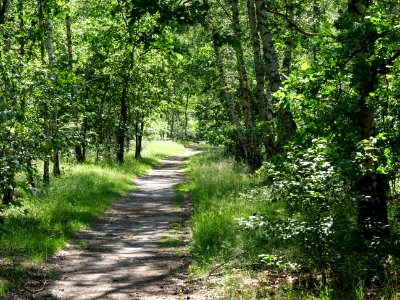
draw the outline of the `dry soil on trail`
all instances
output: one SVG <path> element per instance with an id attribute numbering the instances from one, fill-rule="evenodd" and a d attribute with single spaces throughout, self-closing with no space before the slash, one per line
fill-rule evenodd
<path id="1" fill-rule="evenodd" d="M 147 174 L 135 181 L 136 189 L 127 196 L 122 198 L 112 205 L 101 218 L 96 221 L 90 228 L 79 233 L 67 248 L 56 255 L 50 262 L 58 275 L 56 280 L 50 281 L 44 290 L 34 295 L 34 299 L 166 299 L 188 299 L 183 290 L 184 286 L 182 271 L 187 260 L 184 255 L 179 255 L 174 247 L 160 247 L 160 242 L 171 233 L 171 228 L 182 222 L 182 213 L 173 208 L 174 187 L 182 180 L 184 159 L 193 154 L 194 150 L 188 149 L 184 154 L 162 160 L 158 166 Z"/>

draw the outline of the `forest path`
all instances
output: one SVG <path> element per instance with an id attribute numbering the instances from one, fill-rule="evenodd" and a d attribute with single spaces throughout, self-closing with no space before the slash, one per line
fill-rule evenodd
<path id="1" fill-rule="evenodd" d="M 175 195 L 174 188 L 183 178 L 183 167 L 185 158 L 194 154 L 194 150 L 188 149 L 182 155 L 163 159 L 158 166 L 146 175 L 135 180 L 136 190 L 112 205 L 101 218 L 96 221 L 90 228 L 79 233 L 71 244 L 52 259 L 51 263 L 56 266 L 56 270 L 59 274 L 58 280 L 51 282 L 45 290 L 36 295 L 34 299 L 176 299 L 182 299 L 181 291 L 183 284 L 182 276 L 177 276 L 185 264 L 185 257 L 177 254 L 177 247 L 161 247 L 163 239 L 169 236 L 174 225 L 182 223 L 182 214 L 173 208 L 172 199 Z"/>

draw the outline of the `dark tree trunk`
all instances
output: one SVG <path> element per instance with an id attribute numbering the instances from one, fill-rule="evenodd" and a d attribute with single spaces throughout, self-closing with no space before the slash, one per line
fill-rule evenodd
<path id="1" fill-rule="evenodd" d="M 27 175 L 27 180 L 30 187 L 35 187 L 35 184 L 33 174 L 32 159 L 29 158 L 27 161 L 27 166 L 28 170 Z"/>
<path id="2" fill-rule="evenodd" d="M 61 175 L 60 166 L 60 160 L 59 147 L 56 143 L 56 145 L 54 145 L 53 156 L 53 175 L 56 176 L 56 177 Z M 56 112 L 54 118 L 54 119 L 51 130 L 55 137 L 56 136 L 57 136 L 59 131 L 58 116 Z"/>
<path id="3" fill-rule="evenodd" d="M 385 237 L 389 235 L 389 231 L 387 205 L 387 195 L 389 191 L 389 183 L 387 177 L 382 174 L 378 174 L 376 170 L 376 164 L 372 158 L 367 158 L 364 162 L 364 169 L 370 170 L 359 179 L 357 186 L 359 192 L 365 196 L 365 200 L 359 202 L 358 209 L 358 221 L 363 237 L 369 241 L 372 241 L 374 237 Z M 365 140 L 369 140 L 376 136 L 375 125 L 375 109 L 367 104 L 367 98 L 375 89 L 377 81 L 377 71 L 369 66 L 368 61 L 373 45 L 368 47 L 364 47 L 357 54 L 353 68 L 353 78 L 360 78 L 354 87 L 357 91 L 359 96 L 358 103 L 358 112 L 353 116 L 358 126 L 358 136 L 360 141 Z M 348 7 L 349 13 L 355 21 L 361 21 L 365 16 L 366 10 L 372 1 L 367 0 L 350 0 Z M 366 72 L 370 73 L 367 82 L 361 81 L 366 79 Z M 361 37 L 360 43 L 367 43 Z M 361 46 L 356 44 L 356 50 Z"/>
<path id="4" fill-rule="evenodd" d="M 235 161 L 238 162 L 245 162 L 246 160 L 245 148 L 244 147 L 239 137 L 236 139 L 235 150 Z"/>
<path id="5" fill-rule="evenodd" d="M 188 92 L 186 96 L 185 109 L 185 117 L 184 132 L 184 136 L 185 140 L 188 140 L 188 136 L 187 132 L 188 126 L 188 115 L 189 99 L 190 95 Z"/>
<path id="6" fill-rule="evenodd" d="M 282 70 L 283 76 L 289 76 L 292 58 L 293 37 L 291 31 L 290 31 L 288 36 L 285 39 L 284 44 L 285 42 L 285 47 L 282 64 Z M 294 14 L 293 9 L 294 9 L 293 5 L 292 0 L 286 0 L 286 13 L 291 20 L 295 19 L 294 18 Z"/>
<path id="7" fill-rule="evenodd" d="M 71 24 L 70 19 L 70 15 L 67 15 L 66 18 L 66 40 L 68 52 L 68 65 L 70 70 L 74 69 L 73 68 L 73 56 L 72 43 Z"/>
<path id="8" fill-rule="evenodd" d="M 57 149 L 54 150 L 53 159 L 53 174 L 56 178 L 57 177 L 61 175 L 60 166 L 60 157 L 59 150 Z"/>
<path id="9" fill-rule="evenodd" d="M 20 1 L 18 6 L 19 13 L 19 17 L 20 33 L 23 34 L 25 24 L 23 16 L 23 3 L 24 2 Z M 25 55 L 25 40 L 23 36 L 19 38 L 20 44 L 20 55 L 23 56 Z"/>
<path id="10" fill-rule="evenodd" d="M 4 25 L 5 24 L 6 14 L 7 10 L 8 0 L 2 0 L 1 6 L 0 9 L 0 25 Z"/>
<path id="11" fill-rule="evenodd" d="M 6 15 L 9 1 L 7 0 L 3 0 L 1 4 L 0 11 L 0 25 L 4 25 L 6 22 Z M 5 31 L 2 36 L 4 45 L 4 51 L 10 51 L 11 47 L 9 38 L 9 34 Z M 4 27 L 2 26 L 0 26 L 0 27 Z"/>
<path id="12" fill-rule="evenodd" d="M 125 81 L 120 99 L 120 121 L 118 129 L 117 138 L 118 149 L 117 150 L 117 161 L 120 163 L 124 163 L 125 141 L 126 128 L 127 118 L 127 114 L 128 110 L 127 103 L 127 84 Z"/>
<path id="13" fill-rule="evenodd" d="M 135 158 L 137 159 L 141 157 L 142 145 L 143 134 L 144 126 L 144 120 L 143 116 L 135 122 Z"/>
<path id="14" fill-rule="evenodd" d="M 13 195 L 13 188 L 9 187 L 5 187 L 7 188 L 4 188 L 3 193 L 2 204 L 5 206 L 9 205 L 12 201 Z"/>
<path id="15" fill-rule="evenodd" d="M 43 171 L 43 182 L 46 186 L 47 185 L 50 183 L 50 175 L 49 171 L 50 165 L 50 158 L 47 154 L 44 160 Z"/>

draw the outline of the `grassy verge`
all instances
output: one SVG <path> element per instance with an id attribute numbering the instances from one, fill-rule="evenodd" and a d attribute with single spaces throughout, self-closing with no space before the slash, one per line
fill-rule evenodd
<path id="1" fill-rule="evenodd" d="M 249 175 L 245 166 L 236 164 L 235 161 L 229 158 L 224 158 L 217 152 L 207 152 L 191 158 L 189 177 L 191 194 L 194 204 L 195 211 L 191 221 L 192 234 L 193 238 L 192 247 L 192 252 L 195 259 L 199 265 L 206 266 L 209 262 L 217 260 L 226 260 L 247 248 L 243 243 L 241 233 L 237 231 L 237 218 L 246 217 L 260 211 L 262 208 L 260 201 L 243 201 L 240 194 L 255 185 L 255 179 Z"/>
<path id="2" fill-rule="evenodd" d="M 168 142 L 152 142 L 145 145 L 142 159 L 136 160 L 129 153 L 126 158 L 126 162 L 122 165 L 114 163 L 96 165 L 92 164 L 70 165 L 66 167 L 67 171 L 61 178 L 53 179 L 51 187 L 42 191 L 40 196 L 36 196 L 25 200 L 21 208 L 8 210 L 5 227 L 6 231 L 2 234 L 0 242 L 0 293 L 4 293 L 7 287 L 22 284 L 32 271 L 35 265 L 45 260 L 63 247 L 75 232 L 91 223 L 95 218 L 102 214 L 109 205 L 133 188 L 132 183 L 133 179 L 145 173 L 163 157 L 176 154 L 183 151 L 184 147 L 179 144 Z"/>
<path id="3" fill-rule="evenodd" d="M 194 206 L 194 211 L 191 221 L 192 238 L 191 247 L 193 262 L 191 270 L 195 277 L 208 278 L 216 298 L 231 299 L 350 299 L 358 300 L 365 299 L 400 299 L 397 272 L 392 273 L 383 285 L 366 289 L 363 280 L 346 290 L 333 282 L 335 278 L 329 276 L 324 284 L 320 272 L 310 268 L 290 268 L 291 258 L 303 258 L 304 254 L 299 252 L 299 246 L 275 238 L 256 225 L 251 227 L 251 219 L 260 216 L 269 216 L 271 221 L 275 216 L 285 214 L 285 207 L 282 201 L 272 201 L 267 187 L 259 181 L 261 177 L 251 176 L 244 166 L 238 165 L 231 159 L 225 157 L 216 151 L 209 151 L 191 158 L 188 175 L 190 183 L 186 188 L 190 190 Z M 239 219 L 250 220 L 247 229 L 239 225 Z"/>

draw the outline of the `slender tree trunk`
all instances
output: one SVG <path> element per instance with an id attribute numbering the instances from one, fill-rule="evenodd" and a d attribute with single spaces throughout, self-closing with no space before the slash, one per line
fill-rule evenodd
<path id="1" fill-rule="evenodd" d="M 9 1 L 7 0 L 2 0 L 2 2 L 0 8 L 0 25 L 3 25 L 6 23 L 6 15 L 8 7 Z M 4 51 L 6 52 L 10 51 L 11 47 L 9 39 L 9 36 L 7 32 L 3 32 L 3 36 L 2 37 L 4 45 Z M 4 26 L 0 26 L 2 27 Z M 1 52 L 0 54 L 1 56 Z"/>
<path id="2" fill-rule="evenodd" d="M 246 145 L 245 131 L 240 121 L 239 115 L 233 96 L 230 91 L 226 79 L 225 69 L 224 68 L 219 46 L 218 43 L 217 34 L 214 28 L 213 31 L 213 42 L 214 50 L 218 67 L 220 84 L 224 92 L 225 98 L 231 115 L 231 119 L 236 128 L 238 137 L 243 148 L 244 156 L 247 161 L 248 156 L 247 143 Z"/>
<path id="3" fill-rule="evenodd" d="M 27 161 L 27 167 L 28 171 L 27 176 L 27 180 L 30 187 L 35 187 L 34 177 L 33 176 L 33 171 L 32 160 L 30 157 Z"/>
<path id="4" fill-rule="evenodd" d="M 263 55 L 265 62 L 267 66 L 267 73 L 266 73 L 271 89 L 272 93 L 276 92 L 283 86 L 282 81 L 279 70 L 279 62 L 276 53 L 275 48 L 268 25 L 265 4 L 263 0 L 256 0 L 257 17 L 262 44 L 263 50 Z M 291 111 L 285 108 L 281 107 L 278 110 L 278 115 L 282 123 L 286 138 L 288 140 L 292 139 L 296 131 L 296 125 L 293 118 Z"/>
<path id="5" fill-rule="evenodd" d="M 25 24 L 23 16 L 23 3 L 24 2 L 20 1 L 18 6 L 19 12 L 18 11 L 19 17 L 19 22 L 20 30 L 20 34 L 23 34 Z M 23 36 L 19 38 L 20 44 L 20 55 L 23 56 L 25 55 L 25 41 Z"/>
<path id="6" fill-rule="evenodd" d="M 48 58 L 50 67 L 53 68 L 55 64 L 53 46 L 53 35 L 51 21 L 51 16 L 49 13 L 46 20 L 47 36 L 47 42 Z M 53 78 L 55 75 L 55 73 L 53 73 Z"/>
<path id="7" fill-rule="evenodd" d="M 188 126 L 188 115 L 189 99 L 190 95 L 188 92 L 186 96 L 185 109 L 185 117 L 184 132 L 184 136 L 185 140 L 188 140 L 188 136 L 187 132 Z"/>
<path id="8" fill-rule="evenodd" d="M 376 164 L 372 158 L 367 158 L 364 162 L 364 167 L 369 170 L 366 174 L 362 176 L 358 182 L 358 189 L 360 193 L 366 196 L 365 200 L 359 202 L 358 209 L 358 223 L 362 231 L 363 237 L 370 241 L 377 237 L 384 237 L 389 235 L 389 231 L 387 205 L 387 197 L 390 187 L 387 177 L 383 174 L 378 174 L 376 170 Z M 359 95 L 358 106 L 358 111 L 355 117 L 358 127 L 358 132 L 359 140 L 369 140 L 376 136 L 375 125 L 375 109 L 367 104 L 367 99 L 371 93 L 375 90 L 375 86 L 378 80 L 377 75 L 370 67 L 368 63 L 369 52 L 372 53 L 373 44 L 368 47 L 365 47 L 358 53 L 353 66 L 353 77 L 364 81 L 367 77 L 369 82 L 359 82 L 355 87 Z M 350 0 L 348 8 L 350 14 L 355 21 L 360 21 L 365 17 L 366 9 L 370 6 L 371 0 Z M 360 45 L 355 44 L 356 49 L 360 48 Z M 366 72 L 370 72 L 370 76 L 366 77 Z"/>
<path id="9" fill-rule="evenodd" d="M 44 160 L 43 171 L 43 183 L 45 184 L 49 184 L 50 182 L 50 175 L 49 170 L 50 162 L 50 158 L 47 154 Z"/>
<path id="10" fill-rule="evenodd" d="M 117 135 L 117 142 L 118 146 L 117 153 L 117 161 L 120 163 L 124 163 L 125 141 L 126 126 L 127 120 L 127 109 L 128 111 L 127 104 L 127 81 L 125 81 L 120 99 L 120 122 Z"/>
<path id="11" fill-rule="evenodd" d="M 27 180 L 28 183 L 30 187 L 35 187 L 35 184 L 33 174 L 32 158 L 28 157 L 26 162 L 27 170 L 26 176 Z M 21 1 L 20 0 L 18 10 L 19 8 L 19 15 L 20 31 L 22 34 L 24 29 L 23 8 L 23 1 Z M 20 55 L 23 56 L 25 55 L 25 43 L 24 38 L 20 38 Z M 26 108 L 26 101 L 24 95 L 21 100 L 21 104 L 20 104 L 22 112 L 25 114 Z"/>
<path id="12" fill-rule="evenodd" d="M 87 145 L 86 140 L 87 133 L 88 127 L 88 120 L 86 116 L 83 121 L 83 134 L 82 151 L 82 162 L 85 162 L 86 160 Z"/>
<path id="13" fill-rule="evenodd" d="M 66 17 L 65 21 L 66 27 L 66 41 L 68 52 L 68 65 L 71 72 L 73 68 L 73 55 L 72 42 L 71 23 L 70 19 L 70 15 L 68 14 Z"/>
<path id="14" fill-rule="evenodd" d="M 284 44 L 285 42 L 285 47 L 282 64 L 282 68 L 283 76 L 288 76 L 290 72 L 290 69 L 292 57 L 292 53 L 293 41 L 292 33 L 290 30 L 289 34 L 290 35 L 285 38 Z M 294 14 L 293 9 L 294 9 L 293 5 L 292 0 L 286 0 L 286 13 L 292 21 L 294 18 Z"/>
<path id="15" fill-rule="evenodd" d="M 249 145 L 248 162 L 253 171 L 260 167 L 262 162 L 257 139 L 255 132 L 255 127 L 251 105 L 250 91 L 248 85 L 247 72 L 245 66 L 244 56 L 241 41 L 242 36 L 239 19 L 238 4 L 238 0 L 230 0 L 231 11 L 232 15 L 232 23 L 236 41 L 234 49 L 236 56 L 237 64 L 236 66 L 239 78 L 240 97 L 243 111 L 246 130 L 246 139 Z"/>
<path id="16" fill-rule="evenodd" d="M 40 38 L 39 44 L 41 57 L 41 61 L 44 66 L 45 64 L 45 42 L 43 36 L 44 36 L 45 28 L 44 15 L 43 6 L 43 2 L 39 0 L 38 13 Z"/>
<path id="17" fill-rule="evenodd" d="M 68 68 L 71 73 L 73 70 L 73 53 L 72 42 L 71 23 L 70 16 L 68 13 L 65 19 L 66 33 L 66 42 L 68 53 Z M 79 133 L 79 119 L 77 106 L 75 102 L 75 92 L 73 87 L 70 95 L 72 95 L 72 99 L 71 112 L 74 123 L 75 131 Z M 82 141 L 78 140 L 75 146 L 75 155 L 78 163 L 83 163 L 85 160 L 83 153 L 81 142 Z"/>
<path id="18" fill-rule="evenodd" d="M 256 77 L 257 87 L 257 93 L 256 97 L 258 106 L 258 108 L 262 123 L 263 139 L 266 152 L 269 156 L 275 153 L 275 148 L 273 135 L 273 131 L 269 124 L 273 119 L 273 110 L 267 102 L 268 99 L 265 90 L 265 71 L 263 67 L 263 63 L 261 55 L 260 42 L 257 26 L 255 10 L 255 4 L 254 0 L 248 0 L 247 3 L 249 19 L 249 22 L 252 40 L 253 52 L 254 64 Z"/>
<path id="19" fill-rule="evenodd" d="M 170 125 L 170 131 L 169 135 L 170 139 L 174 139 L 174 131 L 175 125 L 174 127 L 175 123 L 175 116 L 174 112 L 171 112 Z"/>
<path id="20" fill-rule="evenodd" d="M 56 144 L 53 150 L 53 175 L 56 177 L 61 175 L 60 166 L 60 155 L 58 147 Z M 56 111 L 54 115 L 54 119 L 52 123 L 52 127 L 51 130 L 56 136 L 59 130 L 58 116 L 57 111 Z"/>
<path id="21" fill-rule="evenodd" d="M 14 189 L 10 187 L 5 187 L 3 191 L 2 205 L 3 204 L 5 206 L 9 205 L 12 201 L 13 197 Z"/>
<path id="22" fill-rule="evenodd" d="M 8 0 L 2 0 L 0 8 L 0 25 L 4 25 L 5 24 L 7 8 L 8 4 Z"/>
<path id="23" fill-rule="evenodd" d="M 144 117 L 142 116 L 138 117 L 138 118 L 135 124 L 135 158 L 137 159 L 141 157 L 142 145 L 143 134 L 144 126 Z"/>
<path id="24" fill-rule="evenodd" d="M 48 58 L 51 69 L 53 69 L 55 65 L 53 45 L 53 34 L 52 32 L 51 17 L 49 13 L 46 21 L 47 33 L 47 42 Z M 53 172 L 54 176 L 59 176 L 61 173 L 60 169 L 59 154 L 59 150 L 57 144 L 53 149 Z M 52 122 L 51 130 L 55 137 L 58 133 L 59 129 L 58 118 L 58 112 L 56 107 L 53 107 L 54 111 L 54 118 Z M 56 81 L 56 74 L 53 70 L 52 75 L 52 79 Z"/>

